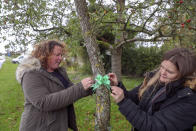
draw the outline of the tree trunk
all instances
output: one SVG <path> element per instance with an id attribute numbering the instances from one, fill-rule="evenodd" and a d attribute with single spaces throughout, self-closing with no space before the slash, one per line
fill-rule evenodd
<path id="1" fill-rule="evenodd" d="M 96 42 L 96 38 L 92 31 L 91 25 L 89 21 L 90 18 L 89 17 L 86 0 L 74 0 L 76 8 L 76 10 L 80 20 L 80 23 L 82 31 L 83 37 L 85 41 L 88 54 L 91 65 L 92 70 L 95 77 L 98 74 L 105 75 L 105 72 L 102 60 L 100 58 L 100 51 Z M 95 126 L 95 130 L 98 131 L 105 131 L 109 130 L 110 124 L 109 119 L 110 121 L 110 97 L 108 89 L 103 86 L 102 86 L 96 90 L 96 111 Z"/>
<path id="2" fill-rule="evenodd" d="M 111 60 L 112 64 L 111 63 L 112 67 L 112 72 L 116 73 L 117 76 L 119 81 L 121 80 L 121 64 L 122 50 L 122 46 L 119 46 L 118 48 L 118 44 L 122 42 L 123 40 L 124 42 L 124 39 L 125 35 L 126 37 L 125 32 L 121 31 L 124 29 L 124 24 L 121 23 L 126 23 L 123 21 L 125 21 L 123 17 L 123 13 L 125 5 L 125 0 L 117 0 L 117 5 L 116 5 L 118 16 L 117 20 L 118 24 L 118 29 L 120 31 L 116 33 L 115 40 L 115 44 L 117 47 L 116 49 L 115 46 L 113 50 L 112 51 L 112 62 Z"/>
<path id="3" fill-rule="evenodd" d="M 112 51 L 111 56 L 112 72 L 114 72 L 117 76 L 118 80 L 121 81 L 121 62 L 122 52 L 122 48 L 120 47 L 121 48 L 117 48 L 113 50 Z"/>

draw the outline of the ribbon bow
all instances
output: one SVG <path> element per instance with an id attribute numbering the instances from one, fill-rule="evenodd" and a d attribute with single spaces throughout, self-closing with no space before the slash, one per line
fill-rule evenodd
<path id="1" fill-rule="evenodd" d="M 110 81 L 108 75 L 102 76 L 99 74 L 98 74 L 95 79 L 96 83 L 91 86 L 93 91 L 94 91 L 102 85 L 107 86 L 105 87 L 109 90 L 111 90 Z"/>

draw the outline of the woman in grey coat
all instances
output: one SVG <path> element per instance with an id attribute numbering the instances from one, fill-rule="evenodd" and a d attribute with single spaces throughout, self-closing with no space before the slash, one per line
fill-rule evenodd
<path id="1" fill-rule="evenodd" d="M 64 48 L 63 44 L 57 41 L 52 40 L 50 41 L 45 41 L 40 43 L 36 45 L 30 57 L 24 60 L 18 67 L 16 71 L 16 77 L 18 81 L 21 85 L 23 90 L 25 99 L 24 110 L 22 114 L 20 126 L 20 131 L 68 131 L 68 127 L 75 131 L 78 131 L 77 127 L 73 103 L 77 100 L 83 97 L 88 96 L 91 92 L 88 88 L 93 84 L 93 80 L 90 77 L 82 79 L 80 83 L 74 84 L 70 81 L 68 77 L 65 69 L 59 66 L 62 60 L 62 56 L 64 52 Z"/>

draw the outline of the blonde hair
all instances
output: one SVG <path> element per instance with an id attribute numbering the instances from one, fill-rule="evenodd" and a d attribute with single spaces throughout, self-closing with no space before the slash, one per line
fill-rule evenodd
<path id="1" fill-rule="evenodd" d="M 150 79 L 147 73 L 146 78 L 145 76 L 144 80 L 139 90 L 139 91 L 138 95 L 141 100 L 141 98 L 142 96 L 145 91 L 150 87 L 157 82 L 158 82 L 160 76 L 160 72 L 158 71 L 156 71 L 155 75 L 151 78 Z"/>

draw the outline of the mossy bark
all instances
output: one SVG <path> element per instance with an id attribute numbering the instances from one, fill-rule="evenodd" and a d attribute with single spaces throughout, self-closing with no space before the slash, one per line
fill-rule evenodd
<path id="1" fill-rule="evenodd" d="M 91 27 L 90 20 L 88 12 L 86 0 L 74 0 L 76 6 L 76 10 L 80 20 L 80 23 L 84 40 L 85 42 L 88 54 L 91 65 L 92 70 L 95 78 L 96 74 L 105 75 L 105 71 L 104 68 L 103 63 L 100 57 L 100 52 L 97 42 L 96 44 L 96 39 L 95 35 L 94 35 Z M 98 131 L 106 131 L 110 130 L 110 93 L 106 87 L 102 86 L 96 90 L 96 111 L 95 126 L 95 130 Z"/>

